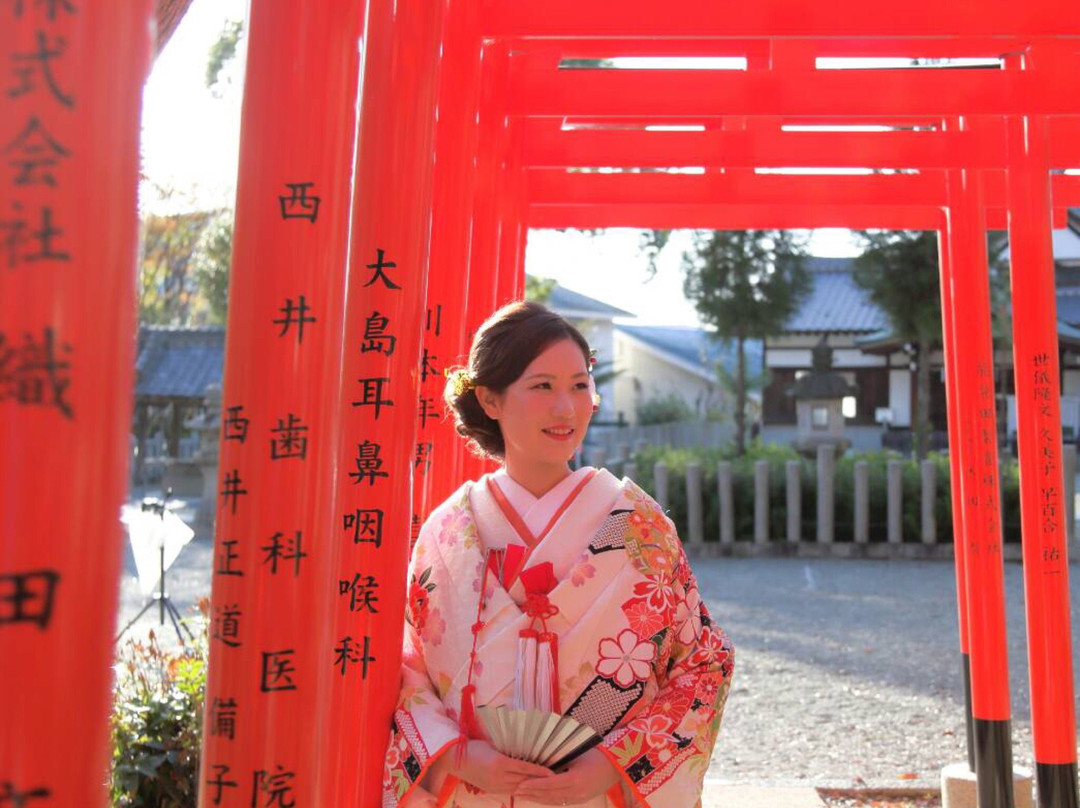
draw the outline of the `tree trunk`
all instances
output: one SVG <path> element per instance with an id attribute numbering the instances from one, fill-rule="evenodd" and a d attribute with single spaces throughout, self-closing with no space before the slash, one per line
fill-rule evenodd
<path id="1" fill-rule="evenodd" d="M 917 394 L 915 448 L 917 458 L 921 461 L 926 458 L 928 440 L 932 425 L 930 419 L 929 403 L 930 391 L 930 355 L 929 340 L 924 338 L 919 340 L 917 372 Z"/>
<path id="2" fill-rule="evenodd" d="M 735 396 L 736 400 L 735 417 L 736 442 L 736 451 L 738 456 L 744 455 L 746 450 L 745 443 L 746 384 L 746 365 L 744 349 L 745 338 L 740 333 L 737 337 L 737 364 Z"/>

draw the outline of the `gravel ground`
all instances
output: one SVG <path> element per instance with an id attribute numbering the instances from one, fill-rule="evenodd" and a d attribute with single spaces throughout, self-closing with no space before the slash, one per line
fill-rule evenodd
<path id="1" fill-rule="evenodd" d="M 696 559 L 692 562 L 703 596 L 714 618 L 731 635 L 736 647 L 736 675 L 709 775 L 710 780 L 746 784 L 801 785 L 836 788 L 936 788 L 942 766 L 967 759 L 953 567 L 950 562 L 774 559 Z M 1022 570 L 1018 564 L 1006 564 L 1010 684 L 1012 692 L 1014 764 L 1032 767 L 1023 602 Z M 197 599 L 209 593 L 213 549 L 209 537 L 199 537 L 185 548 L 167 576 L 168 591 L 183 615 L 191 615 Z M 130 552 L 122 582 L 118 629 L 138 612 L 145 600 L 138 587 Z M 136 624 L 131 634 L 141 635 L 158 626 L 156 606 Z M 1074 605 L 1080 598 L 1080 571 L 1074 565 L 1070 578 Z M 156 632 L 166 645 L 176 642 L 171 626 Z M 1073 619 L 1074 671 L 1079 641 L 1075 609 Z"/>
<path id="2" fill-rule="evenodd" d="M 967 759 L 953 565 L 947 562 L 769 559 L 700 559 L 693 563 L 706 604 L 737 646 L 735 679 L 709 776 L 727 782 L 850 788 L 937 787 L 942 766 Z M 1014 761 L 1017 766 L 1033 766 L 1023 607 L 1022 569 L 1018 563 L 1005 565 Z M 1074 566 L 1071 577 L 1072 601 L 1077 603 L 1078 574 Z M 1074 670 L 1078 643 L 1077 617 L 1073 612 Z"/>

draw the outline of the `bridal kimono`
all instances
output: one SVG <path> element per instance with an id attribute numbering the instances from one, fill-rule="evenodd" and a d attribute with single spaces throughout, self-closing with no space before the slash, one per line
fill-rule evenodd
<path id="1" fill-rule="evenodd" d="M 733 646 L 708 614 L 672 523 L 653 500 L 630 480 L 618 480 L 605 470 L 579 469 L 538 502 L 502 472 L 467 483 L 431 514 L 417 538 L 410 564 L 401 692 L 395 711 L 384 771 L 383 808 L 414 804 L 484 808 L 530 808 L 532 801 L 484 792 L 450 775 L 435 784 L 429 776 L 434 763 L 468 737 L 483 737 L 472 714 L 475 706 L 500 705 L 551 710 L 590 725 L 603 739 L 599 747 L 621 774 L 619 785 L 581 805 L 590 808 L 686 808 L 700 804 L 702 782 L 717 734 L 733 671 Z"/>

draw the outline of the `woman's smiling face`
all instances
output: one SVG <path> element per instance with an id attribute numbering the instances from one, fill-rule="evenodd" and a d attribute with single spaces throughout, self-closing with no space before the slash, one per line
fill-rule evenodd
<path id="1" fill-rule="evenodd" d="M 477 397 L 487 414 L 499 422 L 506 449 L 506 459 L 510 462 L 548 465 L 568 462 L 582 442 L 592 414 L 594 388 L 585 357 L 580 347 L 572 339 L 562 339 L 550 345 L 529 364 L 520 377 L 499 394 L 481 386 L 477 388 Z"/>

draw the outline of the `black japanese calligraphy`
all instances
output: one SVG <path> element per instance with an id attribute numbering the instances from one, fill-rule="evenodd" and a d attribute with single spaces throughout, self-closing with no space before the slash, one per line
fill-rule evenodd
<path id="1" fill-rule="evenodd" d="M 223 699 L 215 696 L 210 706 L 208 721 L 211 735 L 235 741 L 237 705 L 235 698 Z"/>
<path id="2" fill-rule="evenodd" d="M 351 636 L 345 636 L 340 641 L 339 645 L 334 648 L 335 657 L 334 666 L 340 668 L 341 675 L 345 676 L 347 668 L 350 664 L 362 663 L 362 674 L 361 678 L 366 679 L 369 663 L 376 661 L 374 657 L 370 656 L 370 637 L 365 636 L 363 640 L 363 653 L 360 653 L 358 644 L 353 642 Z"/>
<path id="3" fill-rule="evenodd" d="M 223 440 L 236 440 L 243 444 L 246 440 L 249 423 L 249 419 L 245 417 L 241 414 L 244 409 L 243 405 L 226 407 L 225 411 L 227 414 L 222 423 L 223 427 Z"/>
<path id="4" fill-rule="evenodd" d="M 224 779 L 231 769 L 228 765 L 220 764 L 212 764 L 210 768 L 214 769 L 215 777 L 206 781 L 207 785 L 214 790 L 211 796 L 214 805 L 220 805 L 224 788 L 234 788 L 238 787 L 238 782 Z"/>
<path id="5" fill-rule="evenodd" d="M 439 357 L 430 353 L 428 348 L 424 347 L 422 351 L 422 355 L 420 368 L 421 372 L 421 382 L 425 382 L 428 378 L 433 377 L 441 376 L 442 372 L 435 364 Z"/>
<path id="6" fill-rule="evenodd" d="M 374 352 L 381 353 L 388 357 L 392 355 L 396 346 L 397 338 L 386 331 L 389 324 L 389 318 L 382 315 L 377 311 L 373 311 L 371 315 L 366 318 L 364 336 L 360 346 L 361 353 Z"/>
<path id="7" fill-rule="evenodd" d="M 4 333 L 0 331 L 0 401 L 12 400 L 21 405 L 55 408 L 66 418 L 74 420 L 74 412 L 67 397 L 70 381 L 71 364 L 68 358 L 72 352 L 72 345 L 64 342 L 58 343 L 52 327 L 44 327 L 40 342 L 31 334 L 25 333 L 22 346 L 10 345 Z"/>
<path id="8" fill-rule="evenodd" d="M 279 419 L 276 427 L 271 429 L 271 460 L 293 458 L 302 460 L 306 458 L 308 426 L 303 424 L 295 414 L 288 413 L 286 419 Z"/>
<path id="9" fill-rule="evenodd" d="M 374 604 L 379 600 L 374 591 L 379 586 L 374 576 L 356 573 L 352 580 L 344 579 L 339 579 L 339 596 L 349 596 L 349 611 L 354 612 L 368 611 L 376 614 L 378 610 Z"/>
<path id="10" fill-rule="evenodd" d="M 349 477 L 353 479 L 354 484 L 359 485 L 367 478 L 369 485 L 374 485 L 376 478 L 389 478 L 389 472 L 382 470 L 383 461 L 380 456 L 381 450 L 381 445 L 377 443 L 366 440 L 357 446 L 357 455 L 355 459 L 356 470 L 349 473 Z"/>
<path id="11" fill-rule="evenodd" d="M 14 64 L 12 70 L 17 83 L 8 89 L 8 97 L 17 98 L 38 89 L 38 82 L 43 82 L 55 100 L 67 108 L 74 108 L 75 102 L 74 97 L 64 92 L 58 84 L 51 62 L 62 55 L 67 43 L 62 37 L 55 37 L 51 42 L 44 31 L 36 31 L 37 51 L 22 53 L 14 53 L 11 57 Z"/>
<path id="12" fill-rule="evenodd" d="M 439 414 L 433 397 L 420 395 L 418 406 L 418 417 L 420 424 L 420 429 L 424 429 L 428 420 L 438 418 Z"/>
<path id="13" fill-rule="evenodd" d="M 272 774 L 264 770 L 257 770 L 253 772 L 253 781 L 250 807 L 255 808 L 270 808 L 274 806 L 281 808 L 293 808 L 295 800 L 292 794 L 295 772 L 285 770 L 279 763 Z"/>
<path id="14" fill-rule="evenodd" d="M 432 451 L 434 446 L 433 442 L 421 442 L 416 444 L 414 459 L 414 468 L 420 475 L 425 475 L 430 468 L 431 464 Z"/>
<path id="15" fill-rule="evenodd" d="M 260 688 L 261 692 L 292 691 L 297 689 L 296 685 L 291 676 L 296 670 L 292 663 L 292 656 L 295 652 L 294 648 L 278 651 L 262 652 L 262 665 L 260 681 Z"/>
<path id="16" fill-rule="evenodd" d="M 234 539 L 232 540 L 223 540 L 221 543 L 222 550 L 217 554 L 214 574 L 218 575 L 243 577 L 243 571 L 238 569 L 233 569 L 232 563 L 240 558 L 239 554 L 233 552 L 234 546 L 240 543 Z"/>
<path id="17" fill-rule="evenodd" d="M 394 406 L 394 401 L 383 397 L 384 387 L 389 384 L 390 379 L 386 377 L 357 379 L 361 386 L 361 400 L 351 402 L 352 407 L 372 406 L 374 410 L 374 417 L 377 421 L 383 406 Z"/>
<path id="18" fill-rule="evenodd" d="M 287 298 L 285 304 L 280 310 L 283 314 L 282 318 L 273 320 L 273 323 L 283 326 L 277 336 L 282 337 L 286 336 L 292 327 L 296 326 L 297 342 L 302 345 L 304 329 L 306 325 L 317 322 L 315 318 L 309 315 L 310 307 L 306 302 L 304 295 L 300 295 L 295 304 L 292 298 Z"/>
<path id="19" fill-rule="evenodd" d="M 357 509 L 351 513 L 344 514 L 344 532 L 352 532 L 354 543 L 372 543 L 379 549 L 382 539 L 383 513 L 382 509 Z"/>
<path id="20" fill-rule="evenodd" d="M 305 219 L 312 223 L 316 223 L 320 202 L 320 197 L 308 196 L 308 191 L 313 187 L 314 183 L 310 182 L 302 183 L 285 183 L 290 193 L 284 196 L 279 196 L 279 201 L 282 219 Z"/>
<path id="21" fill-rule="evenodd" d="M 31 116 L 21 131 L 0 152 L 8 156 L 8 163 L 17 170 L 13 181 L 15 185 L 45 185 L 56 187 L 57 181 L 52 169 L 61 158 L 70 157 L 70 151 L 57 142 L 46 130 L 37 116 Z"/>
<path id="22" fill-rule="evenodd" d="M 284 539 L 284 533 L 279 531 L 273 534 L 268 545 L 262 547 L 265 554 L 264 565 L 270 565 L 271 574 L 277 575 L 279 561 L 293 561 L 293 577 L 299 576 L 301 560 L 309 555 L 302 551 L 302 532 L 298 529 L 292 538 Z"/>
<path id="23" fill-rule="evenodd" d="M 47 630 L 54 610 L 54 602 L 61 575 L 56 570 L 35 570 L 23 572 L 0 574 L 0 630 L 7 625 L 22 623 L 35 624 L 41 630 Z"/>
<path id="24" fill-rule="evenodd" d="M 217 607 L 213 623 L 212 639 L 218 640 L 228 647 L 235 648 L 240 647 L 242 643 L 239 638 L 239 618 L 243 615 L 238 604 Z"/>
<path id="25" fill-rule="evenodd" d="M 241 486 L 243 485 L 238 469 L 234 468 L 231 472 L 227 473 L 223 481 L 223 486 L 221 494 L 227 508 L 230 504 L 231 498 L 231 512 L 235 514 L 238 500 L 240 496 L 246 496 L 249 492 Z"/>
<path id="26" fill-rule="evenodd" d="M 433 308 L 428 308 L 426 312 L 425 331 L 429 332 L 433 332 L 434 336 L 441 336 L 442 305 L 438 304 Z"/>
<path id="27" fill-rule="evenodd" d="M 3 780 L 0 784 L 0 807 L 7 808 L 10 804 L 11 808 L 24 808 L 24 806 L 30 806 L 31 800 L 44 800 L 52 798 L 51 792 L 48 788 L 40 787 L 24 790 L 18 790 L 13 782 Z"/>
<path id="28" fill-rule="evenodd" d="M 382 282 L 387 289 L 400 290 L 401 286 L 393 282 L 384 270 L 397 267 L 395 262 L 388 262 L 384 260 L 385 251 L 381 248 L 377 248 L 377 258 L 375 262 L 365 266 L 374 270 L 371 278 L 368 282 L 364 284 L 365 288 L 374 284 L 377 280 Z"/>

